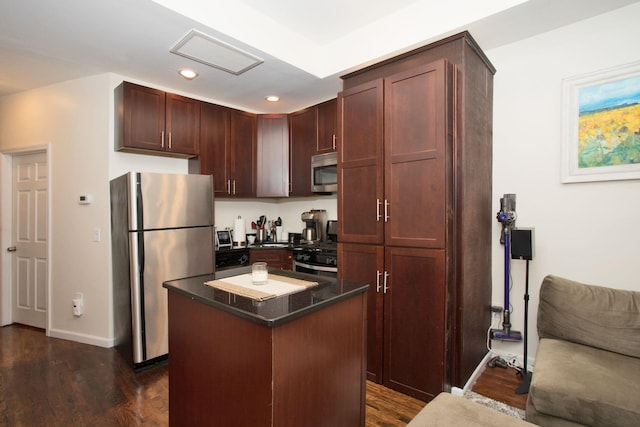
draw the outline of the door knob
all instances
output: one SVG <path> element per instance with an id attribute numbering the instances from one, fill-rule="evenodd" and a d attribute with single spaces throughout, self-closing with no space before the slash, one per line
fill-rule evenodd
<path id="1" fill-rule="evenodd" d="M 8 247 L 7 250 L 9 252 L 16 252 L 17 250 L 16 246 L 10 246 L 12 247 Z"/>

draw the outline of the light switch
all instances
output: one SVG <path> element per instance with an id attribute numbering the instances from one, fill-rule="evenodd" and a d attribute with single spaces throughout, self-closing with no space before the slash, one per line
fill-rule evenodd
<path id="1" fill-rule="evenodd" d="M 101 240 L 101 229 L 99 228 L 94 228 L 93 237 L 93 241 L 96 242 L 100 242 Z"/>

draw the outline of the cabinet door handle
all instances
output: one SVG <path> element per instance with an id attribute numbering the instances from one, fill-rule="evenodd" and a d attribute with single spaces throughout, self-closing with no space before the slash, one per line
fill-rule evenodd
<path id="1" fill-rule="evenodd" d="M 380 208 L 381 204 L 382 203 L 380 199 L 376 199 L 376 221 L 380 221 L 382 217 L 380 212 Z"/>
<path id="2" fill-rule="evenodd" d="M 336 147 L 336 136 L 337 135 L 333 134 L 332 139 L 332 147 L 335 151 Z"/>
<path id="3" fill-rule="evenodd" d="M 233 180 L 233 195 L 236 195 L 236 180 Z"/>
<path id="4" fill-rule="evenodd" d="M 388 284 L 389 273 L 386 271 L 384 272 L 383 287 L 383 293 L 385 293 L 386 294 L 388 290 L 389 289 Z"/>
<path id="5" fill-rule="evenodd" d="M 378 270 L 376 272 L 376 292 L 380 292 L 381 288 L 380 280 L 380 276 L 383 274 Z"/>
<path id="6" fill-rule="evenodd" d="M 390 203 L 385 199 L 384 205 L 385 203 L 384 210 L 384 222 L 388 222 L 389 218 L 389 211 Z"/>
<path id="7" fill-rule="evenodd" d="M 227 180 L 227 194 L 231 194 L 231 180 Z"/>
<path id="8" fill-rule="evenodd" d="M 168 149 L 171 150 L 172 148 L 172 135 L 170 131 L 168 134 Z"/>
<path id="9" fill-rule="evenodd" d="M 165 149 L 164 148 L 165 136 L 165 132 L 163 131 L 161 131 L 161 148 Z"/>

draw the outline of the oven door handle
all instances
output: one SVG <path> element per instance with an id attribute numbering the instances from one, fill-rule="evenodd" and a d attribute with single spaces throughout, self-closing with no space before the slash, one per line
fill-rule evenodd
<path id="1" fill-rule="evenodd" d="M 330 267 L 314 265 L 303 263 L 296 261 L 294 261 L 294 267 L 297 266 L 313 270 L 329 272 L 337 272 L 337 267 Z"/>

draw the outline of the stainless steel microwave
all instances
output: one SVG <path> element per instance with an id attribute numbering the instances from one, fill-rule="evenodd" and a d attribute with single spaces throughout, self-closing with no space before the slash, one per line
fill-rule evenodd
<path id="1" fill-rule="evenodd" d="M 337 152 L 330 152 L 330 153 L 315 155 L 311 158 L 311 187 L 312 192 L 337 192 Z"/>

